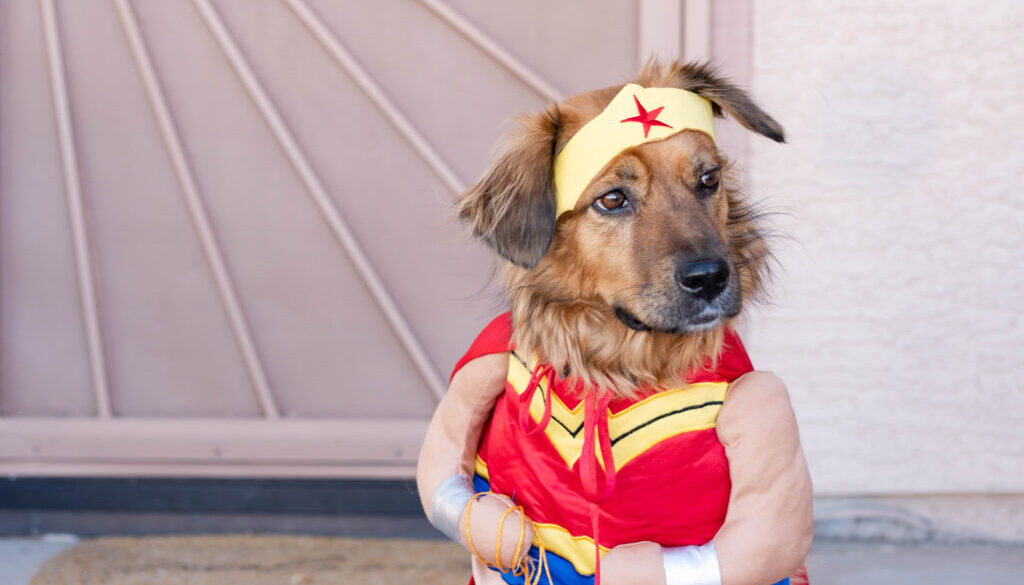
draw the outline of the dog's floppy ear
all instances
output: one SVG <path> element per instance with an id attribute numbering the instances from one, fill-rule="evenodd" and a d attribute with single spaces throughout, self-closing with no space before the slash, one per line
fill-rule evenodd
<path id="1" fill-rule="evenodd" d="M 556 221 L 556 208 L 552 176 L 553 161 L 558 129 L 558 109 L 553 106 L 543 113 L 519 118 L 520 129 L 505 152 L 476 185 L 458 199 L 457 208 L 459 217 L 470 222 L 475 235 L 483 239 L 502 257 L 522 267 L 533 268 L 550 246 L 554 234 Z"/>
<path id="2" fill-rule="evenodd" d="M 782 126 L 753 102 L 749 95 L 744 91 L 718 75 L 714 67 L 707 63 L 689 63 L 676 62 L 671 66 L 680 83 L 680 87 L 698 94 L 712 102 L 715 115 L 721 116 L 723 111 L 748 129 L 778 142 L 785 142 L 784 132 Z"/>

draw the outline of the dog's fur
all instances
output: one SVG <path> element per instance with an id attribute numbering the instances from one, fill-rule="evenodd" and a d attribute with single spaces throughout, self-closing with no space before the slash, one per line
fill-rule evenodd
<path id="1" fill-rule="evenodd" d="M 564 374 L 625 397 L 653 388 L 677 385 L 688 370 L 718 353 L 723 339 L 723 327 L 738 315 L 742 303 L 757 295 L 765 276 L 768 251 L 756 212 L 737 190 L 728 163 L 708 136 L 696 131 L 683 131 L 672 137 L 625 150 L 597 174 L 573 210 L 556 219 L 552 172 L 554 157 L 575 133 L 607 106 L 621 85 L 575 96 L 548 108 L 545 112 L 520 119 L 521 131 L 481 181 L 458 200 L 458 214 L 506 261 L 503 276 L 510 295 L 514 344 L 527 355 L 535 353 Z M 781 143 L 783 129 L 741 90 L 723 79 L 709 65 L 648 62 L 634 82 L 647 87 L 673 87 L 691 91 L 710 100 L 716 116 L 727 114 L 749 129 Z M 677 271 L 684 262 L 711 257 L 724 259 L 730 270 L 728 284 L 720 297 L 706 303 L 679 292 Z M 591 204 L 612 189 L 629 194 L 633 212 L 615 217 L 600 213 Z M 702 192 L 697 180 L 709 170 L 720 173 L 717 190 Z"/>

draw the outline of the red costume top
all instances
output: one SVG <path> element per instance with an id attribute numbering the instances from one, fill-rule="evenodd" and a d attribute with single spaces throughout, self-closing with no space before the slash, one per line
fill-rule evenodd
<path id="1" fill-rule="evenodd" d="M 493 353 L 509 353 L 509 371 L 505 392 L 499 397 L 478 449 L 476 487 L 511 496 L 538 525 L 537 534 L 548 549 L 549 562 L 560 583 L 590 583 L 595 570 L 595 539 L 602 551 L 621 544 L 650 540 L 665 546 L 700 545 L 712 540 L 725 519 L 731 489 L 728 462 L 714 426 L 730 382 L 754 369 L 736 333 L 727 329 L 723 348 L 714 363 L 688 373 L 685 386 L 648 393 L 634 400 L 603 398 L 570 385 L 547 366 L 520 355 L 510 347 L 511 325 L 508 313 L 490 322 L 455 368 L 456 372 L 471 359 Z M 506 574 L 506 582 L 522 582 Z"/>

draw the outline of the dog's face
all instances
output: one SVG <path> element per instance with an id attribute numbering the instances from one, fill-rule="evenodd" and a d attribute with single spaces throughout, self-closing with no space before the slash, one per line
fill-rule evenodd
<path id="1" fill-rule="evenodd" d="M 511 287 L 530 290 L 530 303 L 548 312 L 597 311 L 626 331 L 677 336 L 714 329 L 739 313 L 745 298 L 757 291 L 766 251 L 754 214 L 731 185 L 727 163 L 708 134 L 688 129 L 665 139 L 641 144 L 622 151 L 594 176 L 572 210 L 556 218 L 552 177 L 553 159 L 575 133 L 605 108 L 620 88 L 612 87 L 569 98 L 542 114 L 522 119 L 522 130 L 503 157 L 489 171 L 482 181 L 459 200 L 460 215 L 472 222 L 475 232 L 510 263 Z M 781 142 L 783 129 L 743 92 L 717 76 L 708 66 L 677 64 L 647 66 L 636 81 L 645 87 L 672 87 L 689 90 L 710 100 L 716 114 L 728 113 L 747 128 Z"/>
<path id="2" fill-rule="evenodd" d="M 577 265 L 590 289 L 623 324 L 633 329 L 680 333 L 712 328 L 739 313 L 741 301 L 737 259 L 733 258 L 727 242 L 729 203 L 722 184 L 724 163 L 709 136 L 697 131 L 685 131 L 670 138 L 641 145 L 620 154 L 591 182 L 571 215 L 558 224 L 550 250 L 537 264 Z"/>

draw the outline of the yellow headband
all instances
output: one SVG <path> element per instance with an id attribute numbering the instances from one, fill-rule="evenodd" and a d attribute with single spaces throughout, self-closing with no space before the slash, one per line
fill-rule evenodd
<path id="1" fill-rule="evenodd" d="M 585 125 L 569 141 L 555 159 L 553 172 L 557 206 L 556 217 L 574 208 L 579 198 L 594 177 L 608 162 L 625 149 L 648 142 L 660 140 L 689 129 L 705 132 L 714 140 L 713 113 L 710 101 L 692 92 L 675 88 L 647 88 L 634 84 L 627 84 L 601 113 Z"/>

